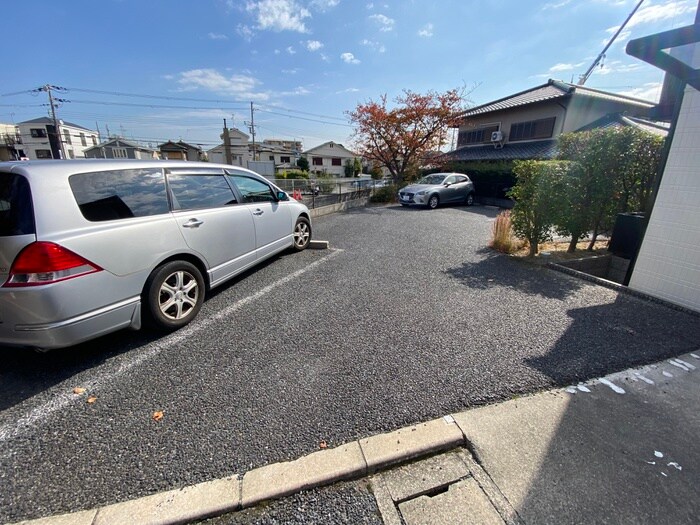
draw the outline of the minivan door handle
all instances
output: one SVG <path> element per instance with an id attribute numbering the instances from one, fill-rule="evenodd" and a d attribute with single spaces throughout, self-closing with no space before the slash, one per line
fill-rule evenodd
<path id="1" fill-rule="evenodd" d="M 259 208 L 252 212 L 253 214 L 254 215 L 259 216 L 263 214 L 264 213 L 262 209 L 261 211 Z"/>
<path id="2" fill-rule="evenodd" d="M 196 228 L 203 224 L 203 221 L 199 220 L 195 218 L 192 218 L 187 222 L 183 224 L 183 227 L 188 228 Z"/>

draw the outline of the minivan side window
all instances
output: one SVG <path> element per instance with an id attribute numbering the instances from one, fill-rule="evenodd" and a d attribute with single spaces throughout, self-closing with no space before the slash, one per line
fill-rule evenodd
<path id="1" fill-rule="evenodd" d="M 236 197 L 223 174 L 183 173 L 172 172 L 167 175 L 168 184 L 170 188 L 173 201 L 173 210 L 179 210 L 210 208 L 226 206 L 237 203 Z"/>
<path id="2" fill-rule="evenodd" d="M 277 202 L 271 188 L 265 183 L 253 178 L 234 174 L 235 175 L 230 175 L 241 194 L 245 203 L 266 202 Z"/>
<path id="3" fill-rule="evenodd" d="M 96 222 L 137 217 L 149 216 L 168 213 L 169 209 L 162 169 L 149 168 L 147 169 L 116 170 L 76 174 L 69 177 L 69 182 L 74 196 L 83 215 L 87 220 Z"/>
<path id="4" fill-rule="evenodd" d="M 29 184 L 26 178 L 20 175 L 5 173 L 0 173 L 0 236 L 11 236 L 31 234 L 35 233 L 35 229 L 33 215 L 33 206 Z"/>

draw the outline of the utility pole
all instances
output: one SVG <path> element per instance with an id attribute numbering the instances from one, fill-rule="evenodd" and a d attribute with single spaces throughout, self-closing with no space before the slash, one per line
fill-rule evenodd
<path id="1" fill-rule="evenodd" d="M 584 85 L 587 80 L 597 65 L 605 58 L 605 54 L 621 32 L 642 4 L 644 0 L 639 0 L 635 7 L 604 48 L 594 61 L 587 71 L 579 77 L 578 85 Z"/>
<path id="2" fill-rule="evenodd" d="M 58 121 L 56 117 L 54 100 L 52 94 L 52 89 L 59 89 L 54 86 L 47 84 L 39 89 L 39 91 L 45 91 L 48 95 L 52 118 L 54 126 L 54 130 L 55 135 L 59 148 L 60 158 L 65 159 L 66 157 L 63 142 L 61 137 L 60 132 Z"/>
<path id="3" fill-rule="evenodd" d="M 251 120 L 250 129 L 252 137 L 253 149 L 253 161 L 257 161 L 256 154 L 255 132 L 254 115 L 254 109 L 252 100 L 250 104 L 251 110 Z"/>
<path id="4" fill-rule="evenodd" d="M 225 155 L 226 164 L 233 165 L 232 159 L 230 137 L 229 130 L 227 124 L 226 119 L 223 119 L 224 127 L 223 131 L 223 135 Z"/>

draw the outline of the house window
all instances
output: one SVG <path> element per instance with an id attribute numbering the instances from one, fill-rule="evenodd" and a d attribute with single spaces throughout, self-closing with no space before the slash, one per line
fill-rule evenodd
<path id="1" fill-rule="evenodd" d="M 73 159 L 75 158 L 75 154 L 73 150 L 71 148 L 68 152 L 69 158 Z"/>
<path id="2" fill-rule="evenodd" d="M 41 149 L 37 149 L 36 151 L 36 155 L 37 159 L 51 159 L 53 158 L 51 152 L 51 150 Z"/>
<path id="3" fill-rule="evenodd" d="M 82 146 L 87 146 L 86 138 L 84 133 L 81 132 L 80 135 L 81 142 Z"/>
<path id="4" fill-rule="evenodd" d="M 322 166 L 323 164 L 323 158 L 321 157 L 312 157 L 312 165 L 315 166 Z"/>
<path id="5" fill-rule="evenodd" d="M 492 132 L 500 130 L 498 125 L 491 125 L 476 129 L 460 131 L 458 135 L 458 147 L 466 145 L 486 143 L 490 142 Z"/>
<path id="6" fill-rule="evenodd" d="M 332 141 L 330 144 L 329 142 L 329 147 L 332 148 L 334 147 L 334 143 Z"/>
<path id="7" fill-rule="evenodd" d="M 41 128 L 31 128 L 30 131 L 32 137 L 37 138 L 47 137 L 47 133 L 45 129 Z"/>
<path id="8" fill-rule="evenodd" d="M 68 145 L 71 145 L 72 143 L 69 131 L 64 129 L 63 131 L 64 137 L 64 143 Z"/>
<path id="9" fill-rule="evenodd" d="M 341 158 L 332 158 L 332 166 L 342 166 Z"/>
<path id="10" fill-rule="evenodd" d="M 515 123 L 511 125 L 509 140 L 512 141 L 552 138 L 555 121 L 555 117 L 525 122 Z"/>
<path id="11" fill-rule="evenodd" d="M 127 152 L 126 148 L 115 148 L 117 147 L 113 148 L 112 149 L 113 158 L 128 158 Z"/>
<path id="12" fill-rule="evenodd" d="M 97 140 L 95 136 L 93 136 L 95 135 L 91 136 L 93 146 L 96 146 L 97 144 Z"/>
<path id="13" fill-rule="evenodd" d="M 269 158 L 270 161 L 274 161 L 275 160 L 274 155 L 270 155 Z"/>
<path id="14" fill-rule="evenodd" d="M 285 163 L 289 164 L 290 162 L 290 157 L 288 156 L 282 156 L 280 159 L 281 163 Z"/>

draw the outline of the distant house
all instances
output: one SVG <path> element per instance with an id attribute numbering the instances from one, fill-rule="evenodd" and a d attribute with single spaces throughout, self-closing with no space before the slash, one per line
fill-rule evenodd
<path id="1" fill-rule="evenodd" d="M 310 171 L 323 172 L 338 177 L 346 176 L 344 167 L 347 160 L 353 161 L 357 158 L 360 159 L 359 155 L 347 149 L 341 144 L 330 141 L 305 151 L 302 155 L 308 159 Z"/>
<path id="2" fill-rule="evenodd" d="M 182 141 L 175 142 L 169 141 L 159 145 L 158 149 L 163 159 L 173 160 L 198 161 L 203 158 L 203 153 L 200 147 L 188 144 Z"/>
<path id="3" fill-rule="evenodd" d="M 459 117 L 457 148 L 444 155 L 444 160 L 459 161 L 493 161 L 523 159 L 548 159 L 556 156 L 556 139 L 562 133 L 615 125 L 633 125 L 663 133 L 663 127 L 646 119 L 656 103 L 550 79 L 547 83 L 486 104 L 469 109 Z"/>
<path id="4" fill-rule="evenodd" d="M 155 159 L 159 158 L 156 150 L 144 147 L 140 145 L 121 138 L 114 138 L 85 150 L 85 156 L 88 158 L 123 159 Z"/>
<path id="5" fill-rule="evenodd" d="M 248 142 L 249 136 L 243 132 L 235 128 L 230 128 L 229 133 L 231 153 L 231 163 L 236 166 L 247 167 L 248 160 L 252 160 Z M 225 146 L 223 143 L 207 151 L 207 155 L 210 162 L 223 164 L 227 164 Z M 220 138 L 223 140 L 223 133 Z"/>
<path id="6" fill-rule="evenodd" d="M 0 161 L 4 161 L 17 160 L 25 155 L 21 147 L 21 139 L 18 130 L 14 124 L 8 124 L 0 123 Z"/>
<path id="7" fill-rule="evenodd" d="M 255 145 L 256 157 L 258 161 L 266 161 L 273 162 L 276 170 L 282 170 L 296 167 L 296 157 L 294 151 L 285 147 L 271 144 L 266 141 L 264 141 Z"/>
<path id="8" fill-rule="evenodd" d="M 41 117 L 36 119 L 21 122 L 17 124 L 22 144 L 22 148 L 27 158 L 31 160 L 43 159 L 80 158 L 85 158 L 85 150 L 98 144 L 99 137 L 97 132 L 69 122 L 58 120 L 58 131 L 53 120 L 47 117 Z"/>

